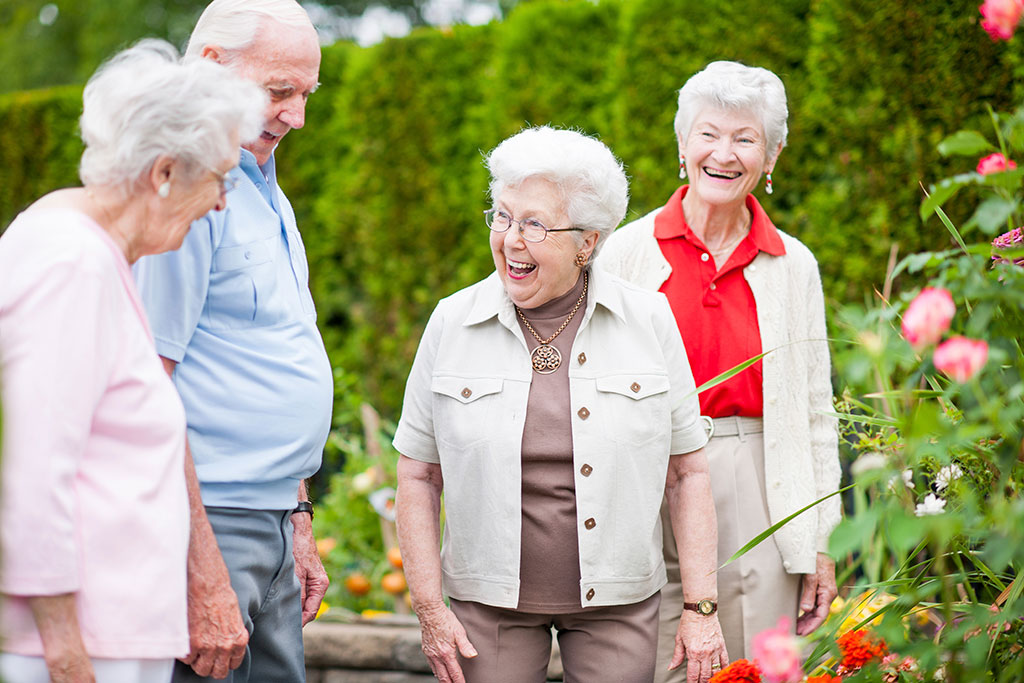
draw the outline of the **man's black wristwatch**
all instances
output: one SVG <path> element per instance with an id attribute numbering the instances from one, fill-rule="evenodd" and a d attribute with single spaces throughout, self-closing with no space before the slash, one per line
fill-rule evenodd
<path id="1" fill-rule="evenodd" d="M 309 501 L 299 501 L 296 507 L 293 509 L 292 514 L 303 513 L 309 513 L 311 520 L 314 515 L 314 509 L 312 503 Z"/>

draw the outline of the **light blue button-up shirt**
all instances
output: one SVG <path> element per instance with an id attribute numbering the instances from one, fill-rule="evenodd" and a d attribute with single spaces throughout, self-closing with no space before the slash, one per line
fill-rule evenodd
<path id="1" fill-rule="evenodd" d="M 194 223 L 180 250 L 140 259 L 133 269 L 160 355 L 178 363 L 173 379 L 187 411 L 189 441 L 205 505 L 257 509 L 289 509 L 295 506 L 299 481 L 318 471 L 331 420 L 334 383 L 308 286 L 308 266 L 292 208 L 277 183 L 273 156 L 261 169 L 252 153 L 242 149 L 240 165 L 229 173 L 238 182 L 223 212 L 213 211 Z"/>

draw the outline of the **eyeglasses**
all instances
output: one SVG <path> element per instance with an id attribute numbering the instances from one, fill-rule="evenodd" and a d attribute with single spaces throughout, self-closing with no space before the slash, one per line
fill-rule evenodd
<path id="1" fill-rule="evenodd" d="M 227 194 L 238 186 L 238 180 L 229 175 L 230 171 L 226 173 L 222 173 L 208 166 L 204 167 L 213 174 L 220 184 L 222 194 Z"/>
<path id="2" fill-rule="evenodd" d="M 485 222 L 490 230 L 497 233 L 505 233 L 513 223 L 517 223 L 519 232 L 525 241 L 536 243 L 542 242 L 549 232 L 578 231 L 583 231 L 587 229 L 578 227 L 558 228 L 548 228 L 535 218 L 528 218 L 517 220 L 513 219 L 507 212 L 499 209 L 491 209 L 484 212 Z"/>

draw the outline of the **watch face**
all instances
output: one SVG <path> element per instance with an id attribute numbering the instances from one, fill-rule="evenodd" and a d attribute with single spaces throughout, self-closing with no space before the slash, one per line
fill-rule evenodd
<path id="1" fill-rule="evenodd" d="M 698 612 L 704 615 L 709 615 L 714 613 L 716 605 L 711 600 L 705 599 L 698 602 L 697 606 Z"/>

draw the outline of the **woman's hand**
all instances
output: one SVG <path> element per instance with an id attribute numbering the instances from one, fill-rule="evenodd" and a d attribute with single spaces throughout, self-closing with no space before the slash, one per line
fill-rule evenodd
<path id="1" fill-rule="evenodd" d="M 421 626 L 423 651 L 427 658 L 435 677 L 442 683 L 464 683 L 465 679 L 457 658 L 458 653 L 468 658 L 477 656 L 477 652 L 468 639 L 465 629 L 451 610 L 442 603 L 428 608 L 420 608 L 417 612 Z"/>
<path id="2" fill-rule="evenodd" d="M 677 631 L 673 656 L 669 666 L 670 670 L 679 667 L 685 659 L 687 663 L 687 683 L 706 683 L 714 673 L 728 665 L 729 661 L 724 639 L 717 615 L 705 616 L 689 610 L 684 610 Z"/>
<path id="3" fill-rule="evenodd" d="M 824 623 L 829 614 L 830 607 L 837 594 L 837 588 L 835 574 L 835 562 L 826 554 L 818 553 L 815 574 L 804 574 L 802 578 L 802 588 L 799 606 L 801 613 L 797 620 L 796 629 L 797 635 L 802 636 L 810 634 Z"/>
<path id="4" fill-rule="evenodd" d="M 96 683 L 92 664 L 83 642 L 78 622 L 74 594 L 61 594 L 63 595 L 30 597 L 29 602 L 43 645 L 45 662 L 49 671 L 51 683 Z"/>

